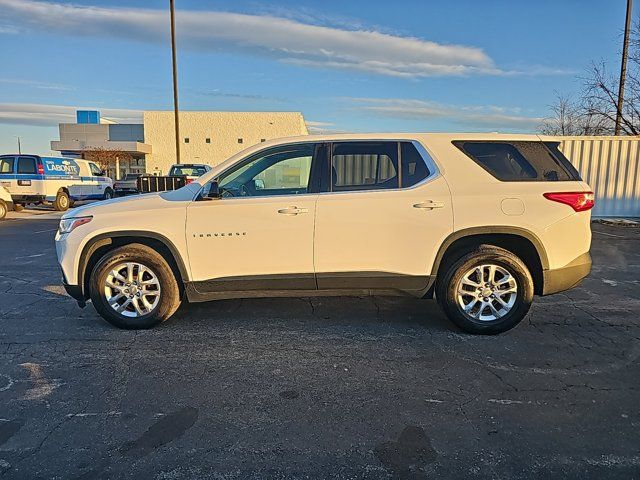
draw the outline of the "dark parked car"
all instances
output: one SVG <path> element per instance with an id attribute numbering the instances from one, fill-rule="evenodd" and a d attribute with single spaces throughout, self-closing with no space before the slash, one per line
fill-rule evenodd
<path id="1" fill-rule="evenodd" d="M 138 194 L 137 179 L 143 174 L 135 173 L 127 173 L 122 179 L 115 182 L 114 185 L 114 189 L 117 196 L 123 196 L 129 194 Z"/>

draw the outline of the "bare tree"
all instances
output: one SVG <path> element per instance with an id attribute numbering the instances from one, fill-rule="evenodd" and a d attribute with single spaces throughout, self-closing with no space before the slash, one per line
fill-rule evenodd
<path id="1" fill-rule="evenodd" d="M 107 149 L 99 147 L 89 149 L 82 152 L 83 158 L 94 162 L 103 170 L 115 170 L 115 168 L 117 161 L 124 162 L 128 162 L 133 159 L 132 155 L 126 151 Z"/>
<path id="2" fill-rule="evenodd" d="M 582 109 L 584 113 L 594 118 L 604 130 L 606 134 L 613 134 L 618 106 L 618 98 L 617 94 L 619 80 L 616 76 L 607 74 L 605 62 L 592 64 L 590 76 L 584 79 L 583 102 Z M 621 113 L 621 124 L 622 132 L 627 135 L 638 135 L 640 131 L 640 113 L 638 109 L 638 98 L 640 91 L 638 81 L 638 72 L 640 68 L 640 64 L 630 58 L 628 63 L 627 80 L 627 87 Z M 640 35 L 636 28 L 634 35 Z"/>
<path id="3" fill-rule="evenodd" d="M 550 117 L 545 118 L 539 129 L 544 135 L 570 135 L 574 136 L 581 135 L 604 135 L 609 133 L 609 130 L 613 128 L 609 121 L 591 113 L 585 109 L 583 102 L 576 102 L 571 96 L 564 94 L 556 93 L 556 102 L 550 106 L 552 113 Z"/>
<path id="4" fill-rule="evenodd" d="M 615 130 L 615 121 L 618 108 L 618 90 L 619 80 L 618 76 L 608 73 L 606 63 L 602 61 L 593 63 L 586 76 L 582 78 L 583 86 L 579 100 L 575 101 L 565 95 L 558 94 L 555 103 L 551 106 L 552 116 L 546 119 L 540 127 L 541 131 L 546 134 L 557 135 L 613 135 Z M 621 113 L 621 123 L 622 133 L 626 135 L 640 135 L 640 22 L 634 25 L 630 37 L 629 54 L 625 87 L 625 95 Z"/>

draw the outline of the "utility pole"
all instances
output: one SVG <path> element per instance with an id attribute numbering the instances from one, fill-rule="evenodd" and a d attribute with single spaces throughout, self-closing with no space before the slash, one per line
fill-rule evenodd
<path id="1" fill-rule="evenodd" d="M 20 136 L 16 136 L 17 140 L 18 150 L 18 154 L 21 154 L 21 138 Z"/>
<path id="2" fill-rule="evenodd" d="M 622 114 L 624 103 L 624 91 L 626 76 L 626 70 L 628 53 L 629 37 L 631 23 L 632 7 L 633 0 L 627 0 L 626 19 L 625 25 L 623 46 L 620 75 L 617 107 L 615 127 L 615 135 L 620 135 L 621 127 Z"/>
<path id="3" fill-rule="evenodd" d="M 172 53 L 173 81 L 174 112 L 175 135 L 176 153 L 176 163 L 180 165 L 180 146 L 179 123 L 178 91 L 177 82 L 177 63 L 176 52 L 175 29 L 175 21 L 174 0 L 170 0 L 171 37 Z"/>

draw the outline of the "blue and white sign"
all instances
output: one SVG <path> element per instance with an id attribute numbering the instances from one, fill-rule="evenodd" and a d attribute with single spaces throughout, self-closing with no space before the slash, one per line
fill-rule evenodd
<path id="1" fill-rule="evenodd" d="M 72 159 L 49 157 L 42 157 L 42 163 L 43 161 L 45 175 L 60 175 L 77 177 L 80 176 L 80 166 Z"/>

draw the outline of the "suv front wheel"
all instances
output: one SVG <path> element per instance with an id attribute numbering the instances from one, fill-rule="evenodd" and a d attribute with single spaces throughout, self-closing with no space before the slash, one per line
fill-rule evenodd
<path id="1" fill-rule="evenodd" d="M 483 245 L 467 254 L 449 267 L 436 286 L 436 295 L 439 303 L 448 317 L 464 331 L 476 334 L 497 334 L 515 327 L 526 315 L 532 303 L 534 291 L 533 281 L 530 272 L 520 258 L 505 249 L 488 245 Z"/>
<path id="2" fill-rule="evenodd" d="M 180 304 L 180 290 L 173 271 L 164 258 L 154 250 L 142 244 L 131 244 L 111 250 L 99 260 L 92 271 L 90 283 L 90 294 L 93 305 L 101 316 L 114 326 L 127 329 L 148 329 L 169 318 L 176 310 Z"/>

